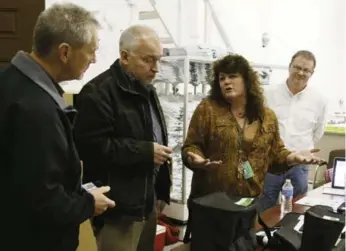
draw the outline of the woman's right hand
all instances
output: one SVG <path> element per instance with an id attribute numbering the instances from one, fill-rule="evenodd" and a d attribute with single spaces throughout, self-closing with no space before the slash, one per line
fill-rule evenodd
<path id="1" fill-rule="evenodd" d="M 210 161 L 209 159 L 205 159 L 199 155 L 191 152 L 187 152 L 188 158 L 188 162 L 193 169 L 198 169 L 211 170 L 218 167 L 222 164 L 222 162 L 221 160 L 217 161 Z"/>

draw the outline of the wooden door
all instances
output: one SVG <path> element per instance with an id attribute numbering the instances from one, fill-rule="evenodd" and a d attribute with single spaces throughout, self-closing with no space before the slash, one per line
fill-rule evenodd
<path id="1" fill-rule="evenodd" d="M 34 26 L 36 22 L 38 16 L 45 8 L 45 0 L 0 0 L 0 67 L 8 64 L 17 51 L 21 50 L 29 52 L 31 51 L 32 43 L 32 35 Z"/>

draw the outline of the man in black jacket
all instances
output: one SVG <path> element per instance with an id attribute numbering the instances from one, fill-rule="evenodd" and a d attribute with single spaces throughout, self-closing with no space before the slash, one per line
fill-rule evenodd
<path id="1" fill-rule="evenodd" d="M 115 203 L 102 194 L 108 192 L 110 187 L 102 187 L 89 192 L 81 190 L 81 163 L 75 148 L 71 129 L 76 111 L 64 103 L 63 92 L 58 83 L 63 81 L 81 78 L 84 72 L 95 59 L 95 51 L 97 47 L 97 32 L 99 24 L 90 12 L 74 4 L 61 4 L 50 7 L 41 13 L 34 28 L 33 43 L 33 50 L 30 54 L 21 51 L 16 54 L 11 63 L 0 75 L 0 170 L 2 201 L 0 209 L 2 230 L 0 236 L 0 242 L 5 250 L 18 251 L 28 250 L 43 251 L 75 251 L 78 245 L 79 225 L 92 216 L 101 214 L 109 207 L 113 207 Z"/>
<path id="2" fill-rule="evenodd" d="M 156 232 L 156 221 L 155 204 L 157 199 L 169 203 L 171 182 L 170 175 L 171 171 L 170 156 L 172 149 L 167 146 L 167 132 L 163 113 L 152 82 L 158 70 L 159 62 L 162 55 L 162 48 L 158 37 L 153 30 L 145 26 L 136 25 L 126 29 L 119 38 L 120 58 L 113 63 L 110 68 L 96 77 L 84 86 L 76 100 L 76 106 L 79 112 L 76 118 L 75 131 L 77 148 L 84 163 L 86 181 L 98 179 L 103 183 L 111 186 L 110 198 L 116 201 L 117 206 L 103 215 L 104 225 L 97 237 L 100 251 L 153 251 Z"/>

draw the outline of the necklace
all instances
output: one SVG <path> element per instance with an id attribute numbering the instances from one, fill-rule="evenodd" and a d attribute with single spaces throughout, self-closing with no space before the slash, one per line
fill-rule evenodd
<path id="1" fill-rule="evenodd" d="M 240 118 L 244 118 L 245 116 L 245 111 L 243 110 L 239 110 L 241 111 L 235 111 L 231 113 L 233 113 L 235 117 Z"/>

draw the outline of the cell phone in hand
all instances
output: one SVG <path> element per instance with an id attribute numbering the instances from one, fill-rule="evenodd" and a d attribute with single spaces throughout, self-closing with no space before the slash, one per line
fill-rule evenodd
<path id="1" fill-rule="evenodd" d="M 82 185 L 82 188 L 88 192 L 89 192 L 94 189 L 98 187 L 96 186 L 95 185 L 95 184 L 91 182 L 87 183 L 86 183 Z"/>

